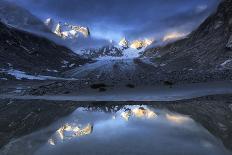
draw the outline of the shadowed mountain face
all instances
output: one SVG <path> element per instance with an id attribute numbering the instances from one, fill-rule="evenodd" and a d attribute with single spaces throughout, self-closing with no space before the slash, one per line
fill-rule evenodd
<path id="1" fill-rule="evenodd" d="M 20 7 L 13 3 L 9 2 L 5 0 L 1 0 L 0 3 L 0 19 L 3 23 L 16 27 L 20 29 L 26 29 L 32 31 L 39 31 L 44 32 L 51 33 L 51 32 L 40 19 L 31 14 L 30 12 L 25 9 Z"/>
<path id="2" fill-rule="evenodd" d="M 232 7 L 232 0 L 224 0 L 219 6 L 217 12 L 212 15 L 203 22 L 198 29 L 191 33 L 188 37 L 184 39 L 170 44 L 164 47 L 154 48 L 146 51 L 144 54 L 145 57 L 149 57 L 154 62 L 158 64 L 164 64 L 162 68 L 165 70 L 174 71 L 179 71 L 185 69 L 190 70 L 197 69 L 198 71 L 208 69 L 206 70 L 224 69 L 232 69 Z"/>
<path id="3" fill-rule="evenodd" d="M 48 69 L 51 70 L 63 71 L 69 69 L 70 64 L 72 67 L 77 66 L 84 63 L 88 61 L 81 58 L 70 50 L 62 46 L 60 46 L 51 41 L 26 32 L 21 31 L 13 28 L 8 27 L 4 24 L 0 23 L 0 68 L 9 69 L 9 67 L 15 69 L 25 71 L 31 73 L 46 73 Z"/>

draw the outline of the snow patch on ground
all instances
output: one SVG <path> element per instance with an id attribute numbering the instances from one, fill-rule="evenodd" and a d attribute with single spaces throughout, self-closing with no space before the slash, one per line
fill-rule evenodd
<path id="1" fill-rule="evenodd" d="M 0 78 L 0 80 L 5 80 L 5 81 L 9 79 L 5 78 Z"/>
<path id="2" fill-rule="evenodd" d="M 31 80 L 73 80 L 75 79 L 70 79 L 55 77 L 50 76 L 38 75 L 32 75 L 25 73 L 25 72 L 13 69 L 9 69 L 9 70 L 2 69 L 1 71 L 0 69 L 0 73 L 4 73 L 15 77 L 18 80 L 26 79 Z M 0 79 L 4 79 L 6 78 L 2 78 Z"/>
<path id="3" fill-rule="evenodd" d="M 220 65 L 224 67 L 225 66 L 229 63 L 232 62 L 232 59 L 228 59 L 230 60 L 227 60 L 223 63 Z"/>
<path id="4" fill-rule="evenodd" d="M 24 72 L 17 70 L 12 69 L 8 70 L 4 70 L 0 71 L 2 72 L 15 77 L 16 79 L 20 80 L 24 79 L 35 80 L 44 80 L 47 78 L 40 76 L 36 76 L 27 74 Z"/>
<path id="5" fill-rule="evenodd" d="M 55 70 L 45 69 L 49 72 L 52 72 L 57 73 L 59 71 Z"/>

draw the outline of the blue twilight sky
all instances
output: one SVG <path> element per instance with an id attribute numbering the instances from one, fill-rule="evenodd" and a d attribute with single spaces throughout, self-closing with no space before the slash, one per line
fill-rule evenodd
<path id="1" fill-rule="evenodd" d="M 24 7 L 43 20 L 49 17 L 51 17 L 55 19 L 89 27 L 93 36 L 105 39 L 119 40 L 120 38 L 125 36 L 129 39 L 137 39 L 146 37 L 159 38 L 170 32 L 178 32 L 185 33 L 190 32 L 195 28 L 210 14 L 214 12 L 220 0 L 10 0 Z"/>

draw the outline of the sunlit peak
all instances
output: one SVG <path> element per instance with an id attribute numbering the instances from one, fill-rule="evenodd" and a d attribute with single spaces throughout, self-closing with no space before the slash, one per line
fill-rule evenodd
<path id="1" fill-rule="evenodd" d="M 154 41 L 153 39 L 145 39 L 143 40 L 135 40 L 131 43 L 130 47 L 134 49 L 140 49 L 144 47 L 146 47 L 152 44 Z"/>

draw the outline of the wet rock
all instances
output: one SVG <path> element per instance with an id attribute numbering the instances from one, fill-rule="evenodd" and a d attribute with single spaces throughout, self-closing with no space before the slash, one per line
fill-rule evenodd
<path id="1" fill-rule="evenodd" d="M 70 94 L 70 91 L 65 91 L 64 94 Z"/>
<path id="2" fill-rule="evenodd" d="M 107 87 L 108 86 L 103 83 L 98 83 L 100 84 L 92 84 L 90 87 L 93 89 L 98 89 L 103 87 Z"/>
<path id="3" fill-rule="evenodd" d="M 62 83 L 58 83 L 57 85 L 58 87 L 62 87 L 64 85 Z"/>
<path id="4" fill-rule="evenodd" d="M 135 88 L 135 85 L 131 84 L 127 84 L 126 87 L 131 88 Z"/>
<path id="5" fill-rule="evenodd" d="M 230 18 L 229 21 L 229 25 L 232 25 L 232 18 Z"/>
<path id="6" fill-rule="evenodd" d="M 229 107 L 232 112 L 232 104 L 230 104 Z"/>
<path id="7" fill-rule="evenodd" d="M 232 49 L 232 34 L 229 39 L 227 44 L 226 45 L 227 48 Z"/>
<path id="8" fill-rule="evenodd" d="M 223 25 L 223 21 L 217 21 L 215 24 L 214 28 L 215 30 L 219 28 Z"/>
<path id="9" fill-rule="evenodd" d="M 164 81 L 164 85 L 170 86 L 174 85 L 174 83 L 170 81 Z"/>
<path id="10" fill-rule="evenodd" d="M 104 92 L 108 89 L 105 88 L 99 88 L 99 92 Z"/>

